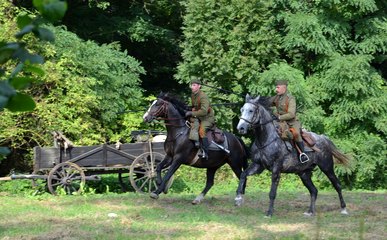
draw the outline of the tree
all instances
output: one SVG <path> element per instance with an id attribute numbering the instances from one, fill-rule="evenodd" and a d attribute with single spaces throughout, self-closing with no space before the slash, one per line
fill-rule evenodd
<path id="1" fill-rule="evenodd" d="M 346 179 L 348 184 L 354 187 L 376 188 L 385 185 L 386 181 L 383 172 L 385 168 L 385 158 L 387 154 L 386 139 L 386 122 L 387 104 L 385 73 L 381 66 L 386 63 L 387 41 L 387 32 L 386 5 L 385 1 L 356 1 L 343 3 L 332 1 L 313 1 L 303 5 L 290 1 L 276 1 L 273 12 L 276 12 L 277 26 L 283 36 L 283 56 L 292 66 L 303 71 L 312 94 L 318 97 L 316 103 L 322 111 L 318 122 L 323 124 L 317 130 L 335 139 L 337 143 L 353 156 L 354 161 L 352 171 Z M 305 123 L 313 126 L 316 117 L 310 118 L 311 115 L 302 115 Z M 358 148 L 364 144 L 368 147 Z"/>
<path id="2" fill-rule="evenodd" d="M 386 118 L 387 114 L 386 71 L 382 66 L 386 64 L 387 36 L 386 2 L 377 0 L 359 1 L 313 1 L 303 2 L 287 0 L 273 0 L 264 5 L 259 1 L 187 1 L 185 5 L 187 14 L 184 18 L 183 62 L 179 65 L 177 77 L 181 81 L 188 81 L 189 76 L 199 75 L 212 84 L 239 93 L 248 91 L 254 94 L 274 95 L 274 81 L 279 78 L 287 78 L 291 83 L 290 89 L 302 107 L 298 113 L 304 126 L 318 133 L 327 134 L 342 149 L 353 156 L 353 165 L 351 170 L 339 169 L 339 174 L 348 185 L 354 187 L 377 188 L 386 185 L 385 169 L 386 143 Z M 239 95 L 231 96 L 232 101 L 240 100 Z M 226 113 L 230 116 L 236 116 L 235 111 Z"/>
<path id="3" fill-rule="evenodd" d="M 34 0 L 33 5 L 42 14 L 33 18 L 25 14 L 18 16 L 17 21 L 17 25 L 20 31 L 15 34 L 16 42 L 7 42 L 2 39 L 0 42 L 0 63 L 4 65 L 0 69 L 0 112 L 5 108 L 13 112 L 24 111 L 32 111 L 35 107 L 35 103 L 31 97 L 22 91 L 31 83 L 38 80 L 34 76 L 42 77 L 43 71 L 36 64 L 43 64 L 43 58 L 37 54 L 31 54 L 26 47 L 26 43 L 22 41 L 22 38 L 32 32 L 39 40 L 48 41 L 53 41 L 54 37 L 50 31 L 40 25 L 46 22 L 53 22 L 62 18 L 67 8 L 66 2 L 57 0 L 41 1 L 43 0 Z M 5 2 L 0 5 L 2 15 L 0 19 L 5 19 L 6 15 L 12 15 L 14 11 L 9 3 Z M 2 160 L 3 156 L 9 154 L 8 148 L 4 147 L 0 147 L 0 160 Z M 2 22 L 4 25 L 9 23 Z"/>
<path id="4" fill-rule="evenodd" d="M 207 88 L 206 90 L 214 101 L 225 102 L 240 102 L 244 99 L 238 94 L 245 92 L 249 84 L 255 82 L 258 74 L 262 69 L 278 57 L 279 37 L 269 25 L 271 13 L 268 3 L 260 1 L 201 1 L 187 1 L 183 3 L 186 10 L 183 29 L 184 41 L 181 46 L 183 50 L 182 54 L 183 60 L 179 65 L 176 77 L 180 82 L 189 83 L 191 76 L 200 76 L 206 84 L 237 93 L 236 95 L 227 96 L 222 92 Z M 236 113 L 239 107 L 230 111 L 230 106 L 224 108 L 216 107 L 217 124 L 231 130 L 235 128 Z M 226 121 L 224 119 L 234 119 L 234 122 Z"/>
<path id="5" fill-rule="evenodd" d="M 36 107 L 33 111 L 25 112 L 14 112 L 6 110 L 0 115 L 0 133 L 1 145 L 11 146 L 12 153 L 2 164 L 1 170 L 3 174 L 12 167 L 24 171 L 28 171 L 31 165 L 31 151 L 34 146 L 46 146 L 51 145 L 51 131 L 56 130 L 61 131 L 77 145 L 89 145 L 118 140 L 120 138 L 130 142 L 130 131 L 138 128 L 142 121 L 142 112 L 119 114 L 129 110 L 138 110 L 142 102 L 142 90 L 140 86 L 140 75 L 145 73 L 139 62 L 120 49 L 116 43 L 99 45 L 92 41 L 84 41 L 63 27 L 55 27 L 48 25 L 45 27 L 57 37 L 55 42 L 43 45 L 32 44 L 32 40 L 28 38 L 27 44 L 31 44 L 31 49 L 41 53 L 45 60 L 41 68 L 46 74 L 41 77 L 41 81 L 32 82 L 28 90 L 29 94 L 36 101 Z"/>
<path id="6" fill-rule="evenodd" d="M 119 1 L 115 0 L 101 1 L 90 0 L 86 1 L 82 0 L 69 1 L 69 10 L 63 20 L 63 24 L 67 26 L 68 30 L 74 32 L 83 39 L 88 40 L 93 40 L 101 44 L 108 44 L 114 42 L 118 42 L 121 47 L 121 49 L 141 62 L 147 73 L 141 76 L 141 86 L 145 89 L 148 94 L 156 94 L 161 90 L 180 91 L 181 88 L 172 77 L 176 72 L 176 67 L 177 63 L 180 59 L 180 54 L 181 50 L 179 46 L 181 39 L 182 8 L 179 1 L 159 0 L 158 1 L 150 0 Z"/>

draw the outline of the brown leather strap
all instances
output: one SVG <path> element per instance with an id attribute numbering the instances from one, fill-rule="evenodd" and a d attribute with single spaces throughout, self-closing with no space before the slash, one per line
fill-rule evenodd
<path id="1" fill-rule="evenodd" d="M 285 109 L 286 113 L 288 112 L 289 100 L 289 98 L 286 94 L 285 98 L 286 96 Z M 277 110 L 278 113 L 278 109 L 279 105 L 278 104 L 279 100 L 279 96 L 277 95 L 275 99 L 275 103 Z"/>

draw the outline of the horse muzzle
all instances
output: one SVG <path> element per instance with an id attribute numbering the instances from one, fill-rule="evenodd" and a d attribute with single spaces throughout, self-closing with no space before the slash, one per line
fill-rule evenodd
<path id="1" fill-rule="evenodd" d="M 145 123 L 149 123 L 153 121 L 155 118 L 155 117 L 151 115 L 146 113 L 145 115 L 144 113 L 143 120 Z"/>
<path id="2" fill-rule="evenodd" d="M 242 119 L 241 118 L 237 126 L 237 129 L 240 134 L 246 134 L 248 130 L 249 124 L 248 124 Z"/>

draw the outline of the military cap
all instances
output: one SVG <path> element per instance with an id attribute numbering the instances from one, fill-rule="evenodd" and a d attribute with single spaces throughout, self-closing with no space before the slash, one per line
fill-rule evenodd
<path id="1" fill-rule="evenodd" d="M 191 84 L 195 83 L 198 84 L 202 84 L 201 80 L 198 78 L 195 77 L 191 79 Z"/>
<path id="2" fill-rule="evenodd" d="M 276 83 L 276 85 L 286 85 L 287 86 L 288 85 L 288 81 L 286 80 L 277 80 Z"/>

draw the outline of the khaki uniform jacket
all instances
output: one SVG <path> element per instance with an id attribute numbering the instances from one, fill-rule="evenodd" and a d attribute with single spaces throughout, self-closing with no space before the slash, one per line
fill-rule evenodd
<path id="1" fill-rule="evenodd" d="M 212 127 L 215 123 L 214 111 L 213 110 L 210 105 L 210 102 L 208 97 L 205 93 L 200 90 L 195 94 L 193 93 L 191 96 L 192 105 L 193 107 L 192 112 L 192 116 L 198 118 L 200 121 L 200 126 L 206 130 Z"/>
<path id="2" fill-rule="evenodd" d="M 274 113 L 278 118 L 281 121 L 286 121 L 290 127 L 294 128 L 297 132 L 297 135 L 300 136 L 300 134 L 301 124 L 296 115 L 296 99 L 287 91 L 282 95 L 277 95 L 273 97 L 270 98 L 270 103 L 271 101 L 272 106 L 275 106 Z M 295 141 L 301 141 L 301 137 L 298 137 L 300 138 Z"/>

